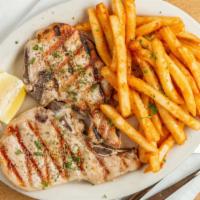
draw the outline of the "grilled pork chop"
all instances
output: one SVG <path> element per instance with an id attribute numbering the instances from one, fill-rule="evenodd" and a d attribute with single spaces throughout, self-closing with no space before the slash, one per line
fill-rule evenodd
<path id="1" fill-rule="evenodd" d="M 96 144 L 91 141 L 85 133 L 87 132 L 90 126 L 90 122 L 86 122 L 85 116 L 81 112 L 62 103 L 57 103 L 50 106 L 52 110 L 41 107 L 34 108 L 22 114 L 9 124 L 0 141 L 0 158 L 2 171 L 13 184 L 27 191 L 38 190 L 76 180 L 84 180 L 94 184 L 99 184 L 113 179 L 130 171 L 136 170 L 140 166 L 135 149 L 114 149 L 103 144 Z"/>
<path id="2" fill-rule="evenodd" d="M 113 147 L 120 147 L 121 141 L 116 129 L 110 126 L 108 121 L 98 108 L 101 103 L 110 98 L 111 93 L 111 89 L 108 83 L 102 79 L 99 72 L 103 64 L 96 52 L 94 44 L 88 35 L 75 29 L 71 26 L 66 24 L 60 24 L 53 24 L 38 32 L 33 39 L 29 40 L 25 48 L 25 65 L 24 80 L 27 90 L 41 105 L 46 106 L 55 100 L 58 101 L 63 101 L 69 105 L 74 106 L 85 114 L 85 118 L 89 118 L 94 122 L 88 133 L 92 140 L 98 143 L 103 139 L 105 143 Z"/>

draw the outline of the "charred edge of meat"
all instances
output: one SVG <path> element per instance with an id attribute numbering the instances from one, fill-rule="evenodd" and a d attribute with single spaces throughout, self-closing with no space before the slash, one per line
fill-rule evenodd
<path id="1" fill-rule="evenodd" d="M 42 112 L 38 113 L 35 114 L 35 119 L 40 122 L 43 123 L 45 123 L 47 121 L 48 117 L 46 113 Z"/>
<path id="2" fill-rule="evenodd" d="M 45 107 L 48 109 L 52 110 L 53 112 L 61 110 L 65 104 L 64 102 L 63 102 L 54 101 L 50 103 Z"/>
<path id="3" fill-rule="evenodd" d="M 116 155 L 127 152 L 135 150 L 133 148 L 131 149 L 117 149 L 116 147 L 116 149 L 104 144 L 93 144 L 91 145 L 93 150 L 94 150 L 94 152 L 100 156 L 107 156 Z"/>
<path id="4" fill-rule="evenodd" d="M 96 138 L 98 141 L 102 139 L 101 136 L 96 127 L 92 127 L 94 128 L 92 129 Z"/>
<path id="5" fill-rule="evenodd" d="M 44 88 L 43 85 L 37 84 L 36 84 L 33 89 L 34 90 L 30 91 L 31 96 L 32 96 L 36 99 L 34 100 L 40 101 L 42 97 Z"/>
<path id="6" fill-rule="evenodd" d="M 54 31 L 56 36 L 61 36 L 61 34 L 60 27 L 57 25 L 56 24 L 53 28 Z"/>
<path id="7" fill-rule="evenodd" d="M 25 49 L 24 56 L 24 62 L 25 64 L 24 69 L 24 73 L 23 77 L 26 84 L 28 84 L 30 82 L 29 80 L 29 76 L 28 69 L 29 63 L 28 59 L 29 61 L 28 51 L 29 50 Z"/>

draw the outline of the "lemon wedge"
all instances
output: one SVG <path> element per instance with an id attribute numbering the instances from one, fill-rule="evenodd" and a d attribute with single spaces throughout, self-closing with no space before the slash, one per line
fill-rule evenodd
<path id="1" fill-rule="evenodd" d="M 5 72 L 0 72 L 0 121 L 7 124 L 15 115 L 21 106 L 25 98 L 26 94 L 25 88 L 23 82 L 19 79 L 16 77 Z"/>

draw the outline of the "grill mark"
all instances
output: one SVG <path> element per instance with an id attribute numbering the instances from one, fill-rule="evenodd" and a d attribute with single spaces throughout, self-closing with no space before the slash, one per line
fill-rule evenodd
<path id="1" fill-rule="evenodd" d="M 7 154 L 4 146 L 3 145 L 0 149 L 0 151 L 2 155 L 6 161 L 7 165 L 7 168 L 13 172 L 20 183 L 24 188 L 26 186 L 24 181 L 23 178 L 22 178 L 14 164 L 12 162 Z"/>
<path id="2" fill-rule="evenodd" d="M 44 152 L 44 161 L 46 168 L 46 172 L 48 184 L 51 184 L 50 176 L 49 172 L 49 168 L 47 160 L 47 156 L 49 156 L 45 153 L 47 152 Z"/>
<path id="3" fill-rule="evenodd" d="M 118 155 L 120 159 L 120 160 L 127 170 L 128 166 L 129 167 L 124 158 L 122 154 L 118 154 Z M 125 171 L 121 168 L 120 166 L 120 171 Z"/>
<path id="4" fill-rule="evenodd" d="M 103 160 L 104 159 L 102 159 L 96 155 L 96 154 L 93 150 L 89 142 L 87 141 L 85 141 L 87 148 L 94 154 L 96 158 L 99 163 L 99 165 L 103 168 L 104 172 L 104 180 L 107 180 L 108 178 L 108 176 L 110 173 L 109 169 L 108 169 Z"/>
<path id="5" fill-rule="evenodd" d="M 52 161 L 63 178 L 66 178 L 65 174 L 64 174 L 61 166 L 59 166 L 59 165 L 51 154 L 50 150 L 48 149 L 48 145 L 43 141 L 40 135 L 40 133 L 38 127 L 36 123 L 34 124 L 34 128 L 33 126 L 30 121 L 29 123 L 28 121 L 28 124 L 33 133 L 34 133 L 39 140 L 39 141 L 44 147 L 45 151 L 50 157 Z"/>
<path id="6" fill-rule="evenodd" d="M 62 157 L 63 163 L 66 162 L 66 157 L 64 152 L 65 148 L 65 142 L 60 131 L 55 122 L 55 120 L 51 120 L 51 123 L 57 134 L 57 136 L 59 139 L 60 146 L 61 148 L 60 149 Z M 68 174 L 66 170 L 64 170 L 66 178 L 67 176 L 68 178 Z"/>
<path id="7" fill-rule="evenodd" d="M 66 147 L 67 147 L 67 153 L 72 157 L 76 157 L 77 155 L 74 153 L 73 152 L 71 149 L 69 144 L 67 144 L 67 141 L 65 141 L 62 135 L 59 127 L 55 124 L 54 123 L 55 127 L 54 126 L 55 129 L 58 133 L 64 142 Z M 83 162 L 80 162 L 80 165 L 78 165 L 75 161 L 75 163 L 79 169 L 80 169 L 83 174 L 85 174 L 85 172 L 83 171 L 85 171 L 83 166 Z M 78 151 L 78 157 L 79 156 L 81 161 L 83 161 L 84 161 L 80 151 Z"/>
<path id="8" fill-rule="evenodd" d="M 18 127 L 16 125 L 15 129 L 14 127 L 9 127 L 9 130 L 8 131 L 15 134 L 16 138 L 17 138 L 18 142 L 23 150 L 28 159 L 30 159 L 30 160 L 35 168 L 37 172 L 38 175 L 42 181 L 46 181 L 46 179 L 43 175 L 41 169 L 40 171 L 39 167 L 33 157 L 29 151 L 26 147 L 22 140 Z"/>

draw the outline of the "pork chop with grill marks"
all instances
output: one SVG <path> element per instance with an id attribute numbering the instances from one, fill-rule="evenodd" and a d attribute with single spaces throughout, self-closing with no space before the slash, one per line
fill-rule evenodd
<path id="1" fill-rule="evenodd" d="M 66 24 L 53 24 L 38 32 L 33 39 L 29 40 L 25 48 L 25 63 L 24 80 L 28 93 L 32 95 L 41 105 L 46 106 L 53 101 L 62 101 L 69 105 L 74 106 L 84 113 L 85 113 L 85 117 L 93 121 L 93 124 L 90 128 L 88 135 L 90 139 L 98 143 L 104 140 L 105 143 L 113 147 L 120 147 L 121 141 L 116 129 L 110 126 L 109 120 L 107 120 L 103 114 L 98 108 L 101 103 L 110 98 L 111 93 L 111 89 L 109 85 L 100 75 L 100 70 L 103 64 L 96 52 L 94 44 L 90 38 L 86 33 L 80 32 L 75 29 L 71 26 Z"/>
<path id="2" fill-rule="evenodd" d="M 136 170 L 140 164 L 137 156 L 136 149 L 115 149 L 102 144 L 94 144 L 85 134 L 90 126 L 90 123 L 86 123 L 82 114 L 78 111 L 62 103 L 56 103 L 56 105 L 51 105 L 52 110 L 41 107 L 34 108 L 22 114 L 9 124 L 0 141 L 0 159 L 2 171 L 13 184 L 27 191 L 38 190 L 76 180 L 84 180 L 94 184 L 99 184 L 113 179 L 130 171 Z"/>

